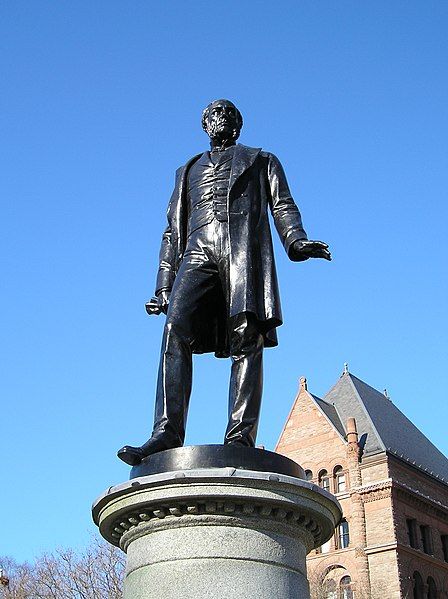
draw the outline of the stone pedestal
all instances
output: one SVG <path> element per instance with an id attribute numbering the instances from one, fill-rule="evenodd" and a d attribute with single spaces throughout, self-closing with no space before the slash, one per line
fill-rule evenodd
<path id="1" fill-rule="evenodd" d="M 142 476 L 110 489 L 94 503 L 93 515 L 103 537 L 127 553 L 127 563 L 124 599 L 309 599 L 305 557 L 308 552 L 328 540 L 341 516 L 339 504 L 329 493 L 304 480 L 289 475 L 228 467 L 183 470 Z"/>

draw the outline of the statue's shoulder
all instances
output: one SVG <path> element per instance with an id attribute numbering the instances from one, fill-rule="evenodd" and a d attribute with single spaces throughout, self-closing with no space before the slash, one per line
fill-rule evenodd
<path id="1" fill-rule="evenodd" d="M 199 153 L 201 154 L 196 154 L 189 159 L 185 164 L 181 164 L 176 170 L 176 182 L 185 172 L 185 171 L 189 169 L 192 164 L 202 156 L 203 152 Z"/>
<path id="2" fill-rule="evenodd" d="M 278 160 L 277 156 L 274 153 L 263 149 L 260 153 L 263 157 L 269 160 L 272 159 Z"/>
<path id="3" fill-rule="evenodd" d="M 254 147 L 248 146 L 238 143 L 237 146 L 239 152 L 244 153 L 251 154 L 249 155 L 263 153 L 263 152 L 262 148 L 258 147 Z"/>
<path id="4" fill-rule="evenodd" d="M 176 174 L 178 173 L 182 173 L 185 169 L 187 169 L 202 156 L 203 152 L 202 152 L 198 154 L 197 154 L 190 158 L 187 162 L 182 165 L 177 169 Z"/>
<path id="5" fill-rule="evenodd" d="M 244 151 L 248 151 L 252 152 L 254 151 L 259 152 L 263 149 L 260 147 L 252 147 L 239 143 L 236 146 Z"/>
<path id="6" fill-rule="evenodd" d="M 257 155 L 262 158 L 268 160 L 275 159 L 273 160 L 278 160 L 276 156 L 271 152 L 259 147 L 254 147 L 246 146 L 242 144 L 238 144 L 238 146 L 243 152 L 248 154 L 251 155 Z"/>

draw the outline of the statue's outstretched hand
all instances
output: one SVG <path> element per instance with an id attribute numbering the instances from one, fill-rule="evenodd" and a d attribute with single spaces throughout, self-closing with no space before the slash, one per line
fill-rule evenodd
<path id="1" fill-rule="evenodd" d="M 146 312 L 150 315 L 158 315 L 162 312 L 166 314 L 168 309 L 169 304 L 170 292 L 168 291 L 163 291 L 156 297 L 151 298 L 145 305 Z"/>
<path id="2" fill-rule="evenodd" d="M 331 254 L 326 243 L 319 241 L 314 241 L 304 239 L 306 240 L 298 240 L 294 242 L 292 252 L 291 258 L 296 261 L 303 261 L 312 258 L 322 258 L 327 260 L 331 260 Z"/>

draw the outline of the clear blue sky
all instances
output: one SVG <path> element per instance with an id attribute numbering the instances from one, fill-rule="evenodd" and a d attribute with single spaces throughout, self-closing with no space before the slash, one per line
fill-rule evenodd
<path id="1" fill-rule="evenodd" d="M 153 293 L 160 237 L 176 168 L 208 145 L 200 124 L 201 109 L 213 98 L 228 97 L 238 105 L 246 119 L 240 142 L 275 152 L 283 163 L 310 238 L 328 241 L 335 261 L 289 262 L 279 242 L 275 241 L 285 324 L 279 331 L 280 347 L 266 351 L 264 404 L 258 442 L 273 449 L 294 398 L 300 375 L 307 375 L 311 391 L 322 396 L 337 379 L 346 360 L 354 374 L 379 389 L 387 388 L 393 401 L 444 453 L 448 453 L 446 352 L 448 135 L 447 52 L 448 4 L 445 0 L 307 1 L 149 2 L 112 0 L 61 2 L 3 1 L 0 8 L 1 246 L 1 433 L 0 554 L 27 559 L 59 545 L 81 547 L 94 528 L 90 521 L 90 504 L 107 486 L 126 480 L 129 469 L 114 456 L 123 443 L 141 444 L 151 430 L 155 381 L 163 318 L 147 317 L 143 304 Z M 226 419 L 228 361 L 197 357 L 187 443 L 221 443 Z"/>

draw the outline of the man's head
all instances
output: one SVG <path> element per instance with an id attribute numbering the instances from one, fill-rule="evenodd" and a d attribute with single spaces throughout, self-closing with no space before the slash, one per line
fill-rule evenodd
<path id="1" fill-rule="evenodd" d="M 235 141 L 238 139 L 243 122 L 242 115 L 236 107 L 231 101 L 224 99 L 220 99 L 212 102 L 204 109 L 202 116 L 202 126 L 212 141 Z"/>

